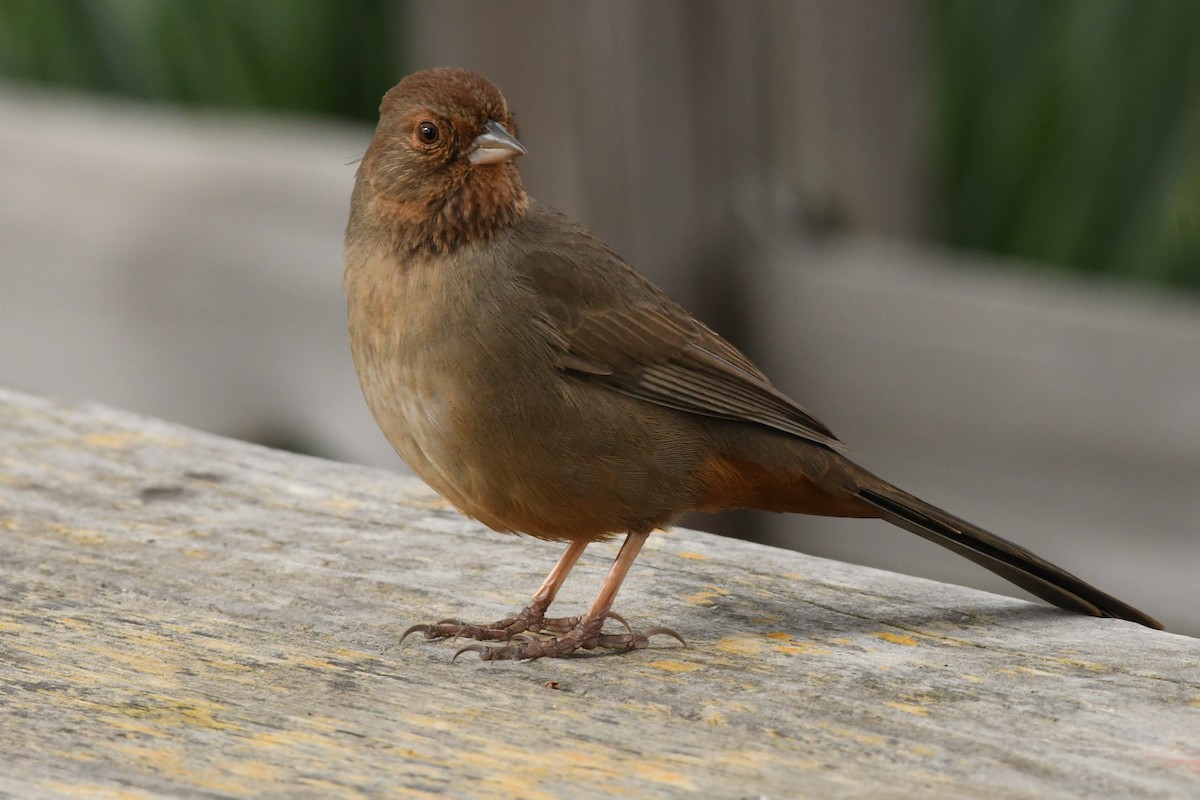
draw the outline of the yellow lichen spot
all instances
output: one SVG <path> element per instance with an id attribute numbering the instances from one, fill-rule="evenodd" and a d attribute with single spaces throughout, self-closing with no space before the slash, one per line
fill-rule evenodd
<path id="1" fill-rule="evenodd" d="M 182 748 L 176 745 L 156 746 L 147 746 L 137 742 L 119 741 L 112 744 L 112 749 L 122 754 L 122 761 L 130 772 L 143 773 L 148 770 L 190 787 L 198 794 L 245 795 L 244 781 L 224 770 L 207 768 L 197 768 Z"/>
<path id="2" fill-rule="evenodd" d="M 799 573 L 783 573 L 780 577 L 791 580 L 802 581 L 807 579 L 807 576 Z"/>
<path id="3" fill-rule="evenodd" d="M 960 677 L 964 680 L 969 682 L 976 683 L 982 682 L 983 679 L 979 676 L 972 674 L 964 674 Z"/>
<path id="4" fill-rule="evenodd" d="M 198 701 L 193 703 L 179 702 L 165 708 L 159 718 L 163 724 L 183 727 L 208 729 L 213 730 L 239 730 L 241 726 L 217 718 L 214 714 L 224 711 L 223 707 L 218 704 L 202 701 Z"/>
<path id="5" fill-rule="evenodd" d="M 120 787 L 106 786 L 94 783 L 69 783 L 61 781 L 49 781 L 38 784 L 57 797 L 69 797 L 86 798 L 90 800 L 148 800 L 155 796 L 147 792 L 126 787 Z"/>
<path id="6" fill-rule="evenodd" d="M 759 655 L 763 649 L 763 643 L 757 640 L 745 637 L 728 637 L 719 641 L 716 645 L 716 649 L 722 652 L 735 655 L 748 656 Z"/>
<path id="7" fill-rule="evenodd" d="M 794 641 L 785 645 L 778 645 L 774 648 L 779 652 L 794 655 L 830 655 L 832 651 L 824 647 L 814 643 L 799 641 Z"/>
<path id="8" fill-rule="evenodd" d="M 701 718 L 706 724 L 713 725 L 723 725 L 726 721 L 725 716 L 715 706 L 707 705 L 702 709 Z"/>
<path id="9" fill-rule="evenodd" d="M 663 671 L 675 673 L 689 673 L 697 670 L 702 669 L 702 665 L 665 659 L 649 662 L 646 666 Z"/>
<path id="10" fill-rule="evenodd" d="M 1092 662 L 1086 662 L 1074 659 L 1064 658 L 1053 658 L 1048 659 L 1065 667 L 1085 670 L 1098 673 L 1110 671 L 1110 667 Z"/>
<path id="11" fill-rule="evenodd" d="M 208 559 L 211 555 L 208 551 L 194 548 L 189 548 L 182 551 L 182 553 L 185 557 L 193 559 Z"/>
<path id="12" fill-rule="evenodd" d="M 1032 675 L 1048 677 L 1061 677 L 1060 673 L 1057 673 L 1024 666 L 1021 666 L 1016 669 L 1023 673 Z"/>
<path id="13" fill-rule="evenodd" d="M 212 702 L 197 699 L 192 701 L 178 700 L 160 695 L 140 695 L 137 702 L 123 703 L 112 703 L 95 706 L 107 717 L 106 724 L 112 727 L 153 736 L 166 736 L 169 729 L 178 728 L 198 728 L 212 730 L 240 730 L 240 726 L 220 719 L 215 715 L 224 711 L 224 707 Z"/>
<path id="14" fill-rule="evenodd" d="M 332 745 L 328 734 L 332 729 L 327 726 L 321 726 L 311 719 L 308 724 L 317 730 L 303 729 L 299 728 L 290 730 L 267 731 L 256 733 L 247 740 L 252 747 L 270 748 L 286 748 L 293 752 L 301 751 L 305 749 L 322 750 L 328 750 Z"/>
<path id="15" fill-rule="evenodd" d="M 681 558 L 697 560 L 707 560 L 708 556 L 703 554 L 691 552 L 682 552 L 678 554 Z"/>
<path id="16" fill-rule="evenodd" d="M 157 437 L 134 431 L 120 431 L 109 433 L 98 433 L 88 434 L 82 437 L 84 444 L 111 449 L 127 449 L 133 446 L 144 443 L 152 443 L 168 447 L 181 447 L 185 444 L 184 440 L 173 437 Z"/>
<path id="17" fill-rule="evenodd" d="M 789 633 L 781 631 L 775 631 L 767 634 L 767 638 L 779 640 L 789 640 L 793 637 Z"/>
<path id="18" fill-rule="evenodd" d="M 344 648 L 338 648 L 333 651 L 333 655 L 337 656 L 341 658 L 357 660 L 362 660 L 374 658 L 371 654 L 361 651 Z"/>
<path id="19" fill-rule="evenodd" d="M 93 545 L 102 544 L 108 541 L 108 537 L 95 530 L 87 528 L 76 528 L 59 524 L 51 524 L 51 529 L 78 544 L 87 545 Z"/>
<path id="20" fill-rule="evenodd" d="M 347 783 L 341 780 L 332 780 L 309 775 L 302 775 L 295 778 L 296 782 L 307 791 L 303 792 L 297 792 L 295 796 L 314 797 L 362 797 L 356 789 L 348 788 Z M 402 796 L 417 798 L 431 798 L 442 794 L 429 791 L 421 791 L 405 786 Z"/>
<path id="21" fill-rule="evenodd" d="M 294 663 L 304 666 L 322 670 L 337 669 L 337 666 L 323 659 L 307 657 L 302 657 L 293 659 Z"/>
<path id="22" fill-rule="evenodd" d="M 423 510 L 443 510 L 452 509 L 453 507 L 449 502 L 439 496 L 430 493 L 426 491 L 422 491 L 418 493 L 403 493 L 404 502 L 407 507 Z"/>
<path id="23" fill-rule="evenodd" d="M 83 436 L 83 442 L 86 444 L 113 449 L 123 449 L 128 447 L 136 441 L 136 437 L 127 433 L 112 433 L 106 434 L 94 433 Z"/>
<path id="24" fill-rule="evenodd" d="M 691 780 L 679 773 L 650 762 L 635 760 L 627 763 L 626 768 L 639 777 L 659 784 L 673 787 L 684 790 L 694 791 L 697 787 Z"/>
<path id="25" fill-rule="evenodd" d="M 280 766 L 256 760 L 249 760 L 245 761 L 235 761 L 223 764 L 222 769 L 232 774 L 258 781 L 267 782 L 278 782 L 286 776 L 285 770 Z"/>
<path id="26" fill-rule="evenodd" d="M 910 636 L 888 632 L 876 632 L 873 635 L 880 639 L 894 644 L 906 646 L 918 646 L 918 641 L 914 638 Z"/>
<path id="27" fill-rule="evenodd" d="M 895 701 L 886 701 L 884 705 L 905 713 L 921 716 L 928 716 L 929 712 L 927 708 L 914 704 Z"/>
<path id="28" fill-rule="evenodd" d="M 1189 703 L 1190 706 L 1196 707 L 1200 708 L 1200 697 L 1192 699 Z"/>
<path id="29" fill-rule="evenodd" d="M 28 626 L 13 620 L 0 620 L 0 633 L 11 633 L 24 631 L 28 630 Z"/>
<path id="30" fill-rule="evenodd" d="M 87 763 L 94 763 L 100 760 L 94 752 L 73 748 L 71 749 L 56 749 L 49 751 L 54 757 L 63 761 L 73 761 Z"/>
<path id="31" fill-rule="evenodd" d="M 90 623 L 71 617 L 62 617 L 57 620 L 57 623 L 63 627 L 74 630 L 86 630 L 92 627 Z"/>
<path id="32" fill-rule="evenodd" d="M 18 524 L 16 520 L 11 518 L 6 518 L 4 519 L 0 519 L 0 528 L 7 530 L 15 530 L 18 528 Z"/>
<path id="33" fill-rule="evenodd" d="M 936 750 L 932 747 L 922 744 L 917 744 L 910 747 L 910 751 L 915 755 L 922 757 L 934 757 L 936 754 Z"/>
<path id="34" fill-rule="evenodd" d="M 658 702 L 639 700 L 621 702 L 613 707 L 635 716 L 643 717 L 656 716 L 675 717 L 675 711 L 673 707 Z M 565 719 L 584 721 L 590 719 L 588 715 L 575 712 L 569 709 L 563 709 L 556 706 L 555 711 L 556 716 L 561 715 Z"/>
<path id="35" fill-rule="evenodd" d="M 356 500 L 350 498 L 340 497 L 334 497 L 321 502 L 320 505 L 323 509 L 331 511 L 355 511 L 360 507 L 360 503 Z"/>
<path id="36" fill-rule="evenodd" d="M 729 594 L 729 591 L 713 585 L 709 585 L 700 591 L 693 594 L 684 596 L 684 600 L 690 604 L 706 606 L 711 604 L 713 600 Z"/>
<path id="37" fill-rule="evenodd" d="M 713 752 L 708 759 L 715 767 L 731 769 L 739 773 L 751 774 L 760 773 L 768 774 L 784 765 L 791 774 L 796 770 L 826 770 L 824 762 L 802 757 L 794 752 L 788 752 L 785 756 L 776 750 L 746 749 L 731 749 L 721 752 Z M 775 738 L 779 738 L 779 732 L 768 729 L 763 732 Z"/>
<path id="38" fill-rule="evenodd" d="M 886 738 L 877 734 L 843 728 L 831 727 L 826 727 L 830 732 L 841 737 L 855 741 L 868 747 L 877 748 L 884 747 L 887 743 Z"/>
<path id="39" fill-rule="evenodd" d="M 584 765 L 594 768 L 605 768 L 611 763 L 609 755 L 601 752 L 576 750 L 561 750 L 560 754 L 564 761 L 574 764 Z"/>
<path id="40" fill-rule="evenodd" d="M 252 746 L 259 747 L 284 747 L 291 743 L 293 736 L 291 733 L 271 731 L 267 732 L 261 732 L 254 735 L 248 740 Z"/>

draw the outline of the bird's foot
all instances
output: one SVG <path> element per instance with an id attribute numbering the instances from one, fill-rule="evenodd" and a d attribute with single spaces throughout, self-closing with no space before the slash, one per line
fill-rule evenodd
<path id="1" fill-rule="evenodd" d="M 684 639 L 673 629 L 661 626 L 638 630 L 631 629 L 625 621 L 614 613 L 610 612 L 604 616 L 594 619 L 585 617 L 560 635 L 548 638 L 537 638 L 524 634 L 517 637 L 520 641 L 502 646 L 470 645 L 462 648 L 455 653 L 454 659 L 465 652 L 477 652 L 482 660 L 530 660 L 545 657 L 566 657 L 580 650 L 589 650 L 601 648 L 622 652 L 647 647 L 653 635 L 669 635 L 686 646 Z M 602 632 L 604 622 L 608 617 L 616 618 L 625 625 L 627 632 L 620 634 L 606 634 Z"/>
<path id="2" fill-rule="evenodd" d="M 566 633 L 578 627 L 583 618 L 578 616 L 554 618 L 545 618 L 545 609 L 540 610 L 533 606 L 528 606 L 516 615 L 486 625 L 472 625 L 456 619 L 446 619 L 436 623 L 412 625 L 401 635 L 400 642 L 413 633 L 422 633 L 426 639 L 449 638 L 466 638 L 487 641 L 508 641 L 521 634 L 546 632 L 555 634 Z M 605 617 L 617 620 L 633 633 L 628 624 L 619 614 L 610 611 Z"/>

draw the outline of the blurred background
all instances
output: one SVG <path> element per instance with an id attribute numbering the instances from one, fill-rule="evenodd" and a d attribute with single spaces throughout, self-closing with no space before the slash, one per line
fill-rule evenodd
<path id="1" fill-rule="evenodd" d="M 438 64 L 476 68 L 503 88 L 531 153 L 520 162 L 530 193 L 575 217 L 759 361 L 780 386 L 829 424 L 867 466 L 911 491 L 1021 543 L 1163 619 L 1173 631 L 1200 635 L 1200 4 L 1187 0 L 882 0 L 434 3 L 373 0 L 0 0 L 0 386 L 97 401 L 266 444 L 349 461 L 400 468 L 362 403 L 345 344 L 340 248 L 356 159 L 369 141 L 380 95 L 409 71 Z M 953 555 L 880 523 L 740 514 L 691 519 L 689 524 L 818 554 L 1009 593 L 1017 590 Z"/>

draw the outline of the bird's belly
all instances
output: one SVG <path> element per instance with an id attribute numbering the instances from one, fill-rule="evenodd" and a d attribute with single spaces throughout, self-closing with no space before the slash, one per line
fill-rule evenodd
<path id="1" fill-rule="evenodd" d="M 418 475 L 462 511 L 496 530 L 521 532 L 552 540 L 593 539 L 630 530 L 648 530 L 671 523 L 696 492 L 691 483 L 694 457 L 690 448 L 670 447 L 674 432 L 657 427 L 658 441 L 650 429 L 638 431 L 640 420 L 632 419 L 620 400 L 602 389 L 588 406 L 561 390 L 564 379 L 556 375 L 534 386 L 525 384 L 521 392 L 498 392 L 494 375 L 473 380 L 461 370 L 440 371 L 427 364 L 408 364 L 365 382 L 368 403 L 393 447 Z"/>
<path id="2" fill-rule="evenodd" d="M 371 376 L 363 381 L 365 399 L 382 432 L 399 455 L 419 477 L 463 511 L 477 517 L 481 516 L 473 497 L 475 493 L 465 477 L 476 472 L 472 447 L 450 423 L 448 392 L 426 372 L 416 369 L 407 369 L 395 359 L 388 366 L 366 365 L 359 367 Z"/>
<path id="3" fill-rule="evenodd" d="M 604 388 L 585 386 L 555 368 L 551 342 L 523 316 L 517 324 L 479 313 L 461 298 L 451 304 L 422 271 L 410 271 L 404 281 L 380 281 L 372 287 L 377 304 L 414 310 L 399 324 L 382 324 L 364 301 L 351 294 L 351 348 L 367 403 L 385 436 L 414 472 L 463 512 L 498 530 L 516 531 L 553 539 L 589 539 L 666 524 L 696 501 L 699 445 L 682 415 L 620 396 Z"/>

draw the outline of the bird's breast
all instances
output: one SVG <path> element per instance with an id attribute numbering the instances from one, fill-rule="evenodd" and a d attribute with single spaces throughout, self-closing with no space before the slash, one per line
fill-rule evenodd
<path id="1" fill-rule="evenodd" d="M 351 345 L 366 400 L 384 435 L 415 472 L 460 509 L 492 527 L 556 539 L 593 538 L 629 530 L 647 530 L 668 523 L 693 503 L 697 492 L 694 478 L 703 445 L 690 418 L 564 375 L 556 367 L 553 336 L 539 317 L 537 299 L 520 280 L 491 272 L 468 280 L 430 268 L 388 269 L 370 265 L 355 275 L 348 269 Z"/>
<path id="2" fill-rule="evenodd" d="M 561 378 L 552 369 L 547 347 L 511 282 L 497 281 L 481 267 L 466 273 L 460 260 L 420 262 L 398 266 L 387 259 L 367 260 L 347 268 L 351 349 L 366 401 L 384 435 L 414 471 L 466 513 L 500 529 L 519 527 L 497 515 L 498 507 L 521 492 L 520 464 L 539 448 L 533 435 L 557 401 L 555 387 Z"/>

